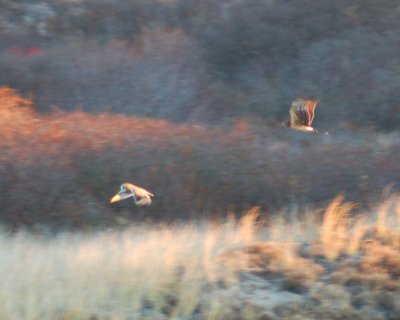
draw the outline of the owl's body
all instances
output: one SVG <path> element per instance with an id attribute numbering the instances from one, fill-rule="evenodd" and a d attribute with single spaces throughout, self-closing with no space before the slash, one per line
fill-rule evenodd
<path id="1" fill-rule="evenodd" d="M 132 197 L 134 201 L 134 203 L 138 206 L 142 206 L 149 205 L 153 202 L 152 201 L 151 197 L 155 195 L 152 193 L 142 188 L 137 186 L 130 183 L 125 183 L 120 186 L 120 191 L 115 195 L 113 197 L 110 201 L 112 203 L 126 199 Z"/>

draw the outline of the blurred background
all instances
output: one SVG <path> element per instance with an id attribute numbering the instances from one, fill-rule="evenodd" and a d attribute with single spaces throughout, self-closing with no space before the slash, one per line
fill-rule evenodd
<path id="1" fill-rule="evenodd" d="M 289 0 L 282 2 L 270 0 L 117 0 L 3 1 L 0 5 L 0 220 L 8 228 L 49 226 L 53 228 L 87 228 L 120 225 L 139 219 L 167 220 L 224 217 L 229 211 L 238 215 L 252 207 L 259 206 L 266 215 L 295 206 L 319 207 L 339 194 L 367 209 L 389 189 L 397 191 L 400 177 L 400 24 L 400 4 L 393 0 L 332 1 Z M 314 121 L 315 127 L 331 132 L 330 136 L 308 135 L 284 129 L 281 123 L 288 118 L 291 101 L 298 96 L 316 97 L 320 100 Z M 112 206 L 107 202 L 125 180 L 139 185 L 156 194 L 150 208 L 137 208 L 128 200 Z"/>

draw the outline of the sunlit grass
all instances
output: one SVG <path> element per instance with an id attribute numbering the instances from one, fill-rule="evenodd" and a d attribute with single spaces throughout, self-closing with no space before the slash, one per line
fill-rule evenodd
<path id="1" fill-rule="evenodd" d="M 187 316 L 193 314 L 200 303 L 202 295 L 221 285 L 233 288 L 237 282 L 236 270 L 227 268 L 223 270 L 213 261 L 218 254 L 232 246 L 239 247 L 246 243 L 254 236 L 249 215 L 245 220 L 212 226 L 207 224 L 197 226 L 191 225 L 162 226 L 154 227 L 144 225 L 132 227 L 121 232 L 115 231 L 80 234 L 64 233 L 51 239 L 31 235 L 22 231 L 12 236 L 2 234 L 0 260 L 1 287 L 0 291 L 1 309 L 6 319 L 63 319 L 88 318 L 93 314 L 103 319 L 117 316 L 122 318 L 137 317 L 147 308 L 155 315 L 160 314 Z"/>
<path id="2" fill-rule="evenodd" d="M 330 273 L 327 269 L 314 261 L 314 257 L 324 257 L 327 261 L 335 261 L 339 256 L 360 257 L 360 266 L 368 276 L 361 277 L 348 266 L 337 270 L 334 277 L 339 284 L 351 281 L 365 282 L 397 290 L 395 277 L 400 276 L 400 262 L 399 245 L 400 231 L 399 196 L 392 196 L 370 213 L 353 214 L 354 205 L 338 197 L 325 209 L 306 212 L 295 212 L 283 213 L 263 222 L 258 208 L 251 209 L 243 218 L 238 220 L 230 216 L 223 222 L 204 222 L 168 225 L 135 225 L 120 231 L 114 230 L 89 233 L 62 233 L 56 236 L 37 235 L 22 231 L 9 235 L 3 232 L 0 236 L 0 319 L 156 319 L 173 318 L 190 319 L 196 315 L 203 319 L 221 319 L 228 318 L 237 312 L 235 308 L 241 308 L 238 317 L 242 319 L 254 319 L 263 307 L 251 302 L 251 293 L 242 292 L 245 283 L 241 276 L 244 272 L 260 275 L 259 282 L 281 279 L 281 292 L 287 290 L 304 294 L 311 288 L 311 294 L 316 291 L 321 277 Z M 265 294 L 281 295 L 279 291 L 269 292 L 266 284 Z"/>

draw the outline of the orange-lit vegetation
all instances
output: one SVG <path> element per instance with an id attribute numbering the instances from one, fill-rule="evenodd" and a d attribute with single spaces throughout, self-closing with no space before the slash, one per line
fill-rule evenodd
<path id="1" fill-rule="evenodd" d="M 338 197 L 327 208 L 303 212 L 297 211 L 283 212 L 267 221 L 260 219 L 260 211 L 256 208 L 250 209 L 239 221 L 231 215 L 225 222 L 215 223 L 200 221 L 195 224 L 149 225 L 143 222 L 119 231 L 84 233 L 61 233 L 50 240 L 47 235 L 37 235 L 20 231 L 13 235 L 0 234 L 0 299 L 0 312 L 2 319 L 165 319 L 173 318 L 190 319 L 273 319 L 394 319 L 400 313 L 400 197 L 393 194 L 378 207 L 354 216 L 351 205 Z"/>
<path id="2" fill-rule="evenodd" d="M 252 206 L 259 206 L 266 212 L 297 204 L 314 205 L 325 203 L 342 191 L 348 199 L 361 203 L 364 208 L 379 200 L 384 187 L 395 181 L 398 170 L 400 144 L 398 134 L 388 134 L 347 132 L 325 137 L 305 135 L 289 132 L 279 125 L 267 126 L 258 122 L 244 119 L 218 126 L 174 124 L 168 121 L 107 114 L 92 115 L 82 112 L 67 113 L 59 111 L 44 115 L 35 113 L 31 104 L 8 87 L 0 91 L 2 101 L 0 170 L 2 175 L 0 204 L 2 222 L 12 226 L 32 226 L 40 222 L 55 227 L 69 226 L 82 227 L 108 225 L 135 218 L 167 219 L 224 216 L 229 209 L 239 214 Z M 107 201 L 123 181 L 132 181 L 154 192 L 154 204 L 149 208 L 137 210 L 129 200 L 111 207 Z"/>

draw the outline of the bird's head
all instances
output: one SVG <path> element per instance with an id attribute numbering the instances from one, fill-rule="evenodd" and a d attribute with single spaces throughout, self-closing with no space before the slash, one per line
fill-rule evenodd
<path id="1" fill-rule="evenodd" d="M 290 127 L 291 125 L 290 121 L 289 120 L 282 123 L 282 125 L 286 127 Z"/>
<path id="2" fill-rule="evenodd" d="M 127 188 L 126 184 L 125 183 L 121 185 L 120 188 L 120 192 L 126 192 Z"/>
<path id="3" fill-rule="evenodd" d="M 120 191 L 115 195 L 114 195 L 110 201 L 110 203 L 112 203 L 126 199 L 130 197 L 134 197 L 135 195 L 133 190 L 131 189 L 133 188 L 129 188 L 129 184 L 125 183 L 120 186 Z"/>

